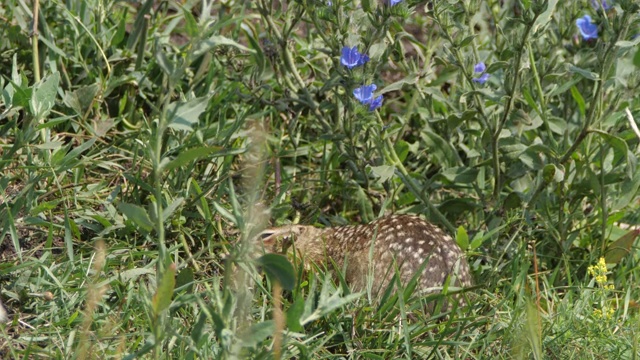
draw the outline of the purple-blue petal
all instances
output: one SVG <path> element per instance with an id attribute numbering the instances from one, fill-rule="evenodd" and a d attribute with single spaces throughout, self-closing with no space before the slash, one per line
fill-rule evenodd
<path id="1" fill-rule="evenodd" d="M 350 48 L 346 46 L 342 48 L 342 52 L 340 60 L 342 65 L 350 69 L 354 68 L 354 67 L 362 65 L 370 59 L 367 55 L 359 53 L 357 46 Z"/>
<path id="2" fill-rule="evenodd" d="M 400 3 L 401 2 L 403 1 L 401 0 L 389 0 L 389 2 L 390 6 L 394 6 Z"/>
<path id="3" fill-rule="evenodd" d="M 486 66 L 484 62 L 480 62 L 474 65 L 474 72 L 477 73 L 482 73 L 486 70 Z"/>
<path id="4" fill-rule="evenodd" d="M 473 81 L 478 83 L 483 84 L 489 79 L 490 75 L 491 74 L 485 73 L 478 78 L 471 79 L 473 80 Z"/>
<path id="5" fill-rule="evenodd" d="M 350 48 L 346 46 L 342 48 L 342 52 L 340 60 L 342 65 L 347 67 L 350 69 L 356 66 L 359 58 L 357 50 L 357 47 Z"/>
<path id="6" fill-rule="evenodd" d="M 590 15 L 585 15 L 585 16 L 576 20 L 576 24 L 584 40 L 597 39 L 598 37 L 598 29 L 597 25 L 592 23 Z"/>
<path id="7" fill-rule="evenodd" d="M 361 56 L 358 62 L 358 66 L 363 65 L 370 60 L 369 56 L 365 54 L 361 54 Z"/>
<path id="8" fill-rule="evenodd" d="M 606 0 L 591 0 L 591 4 L 592 6 L 596 11 L 599 10 L 601 5 L 605 11 L 610 9 L 612 5 Z M 613 2 L 612 0 L 611 3 Z"/>
<path id="9" fill-rule="evenodd" d="M 379 95 L 379 96 L 372 100 L 369 104 L 369 110 L 372 111 L 373 111 L 381 106 L 383 101 L 383 95 Z"/>
<path id="10" fill-rule="evenodd" d="M 374 84 L 369 84 L 371 85 L 364 85 L 355 89 L 354 88 L 353 94 L 356 98 L 359 101 L 363 104 L 367 104 L 370 103 L 373 97 L 373 93 L 377 88 L 378 87 Z"/>

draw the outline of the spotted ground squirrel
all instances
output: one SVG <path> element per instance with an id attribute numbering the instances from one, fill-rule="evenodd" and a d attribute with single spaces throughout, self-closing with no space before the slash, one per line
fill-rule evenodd
<path id="1" fill-rule="evenodd" d="M 467 287 L 472 285 L 472 278 L 468 264 L 462 251 L 452 237 L 436 226 L 414 215 L 390 215 L 378 219 L 368 224 L 335 227 L 323 229 L 304 225 L 290 225 L 265 230 L 260 237 L 267 251 L 275 252 L 294 249 L 307 263 L 328 264 L 333 261 L 341 270 L 346 262 L 345 280 L 355 291 L 366 290 L 368 275 L 372 274 L 372 290 L 375 295 L 385 289 L 395 273 L 394 260 L 398 269 L 401 280 L 405 285 L 421 267 L 423 262 L 427 261 L 419 282 L 417 290 L 424 294 L 440 291 L 448 278 L 452 279 L 449 286 Z"/>

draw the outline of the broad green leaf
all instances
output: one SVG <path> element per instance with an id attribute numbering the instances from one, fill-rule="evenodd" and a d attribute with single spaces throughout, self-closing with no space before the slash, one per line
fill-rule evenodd
<path id="1" fill-rule="evenodd" d="M 379 91 L 379 94 L 382 94 L 393 91 L 397 91 L 402 90 L 403 86 L 406 85 L 413 85 L 418 81 L 419 77 L 417 73 L 411 73 L 404 78 L 389 85 L 385 87 Z"/>
<path id="2" fill-rule="evenodd" d="M 184 286 L 184 290 L 187 293 L 193 293 L 194 279 L 194 274 L 193 270 L 189 267 L 185 267 L 177 274 L 176 279 L 176 290 Z"/>
<path id="3" fill-rule="evenodd" d="M 467 233 L 464 227 L 460 226 L 457 230 L 456 239 L 457 244 L 459 245 L 462 250 L 464 250 L 468 249 L 469 245 L 469 238 Z"/>
<path id="4" fill-rule="evenodd" d="M 576 102 L 579 108 L 580 113 L 583 118 L 585 117 L 586 111 L 586 106 L 584 98 L 582 96 L 578 90 L 575 86 L 571 86 L 571 93 L 573 98 Z"/>
<path id="5" fill-rule="evenodd" d="M 99 83 L 96 83 L 91 85 L 82 87 L 74 91 L 70 92 L 66 92 L 63 101 L 66 105 L 74 110 L 78 115 L 83 116 L 87 111 L 92 104 L 101 87 Z"/>
<path id="6" fill-rule="evenodd" d="M 197 38 L 200 32 L 197 21 L 195 19 L 190 10 L 182 6 L 181 7 L 182 13 L 184 17 L 186 31 L 190 38 Z"/>
<path id="7" fill-rule="evenodd" d="M 49 110 L 54 106 L 60 78 L 59 72 L 55 72 L 35 85 L 35 90 L 32 98 L 31 99 L 30 105 L 32 112 L 36 118 L 43 118 Z"/>
<path id="8" fill-rule="evenodd" d="M 553 164 L 548 164 L 544 167 L 543 172 L 543 177 L 545 181 L 549 183 L 554 182 L 561 182 L 564 178 L 564 169 Z"/>
<path id="9" fill-rule="evenodd" d="M 184 198 L 180 197 L 178 197 L 168 206 L 163 209 L 162 220 L 165 221 L 171 217 L 178 207 L 180 207 L 184 201 Z"/>
<path id="10" fill-rule="evenodd" d="M 214 35 L 209 38 L 199 43 L 194 51 L 194 56 L 196 57 L 201 55 L 213 49 L 218 46 L 224 45 L 231 46 L 243 51 L 250 52 L 254 51 L 237 42 L 233 40 L 223 36 L 219 35 Z"/>
<path id="11" fill-rule="evenodd" d="M 428 153 L 436 159 L 439 165 L 444 165 L 455 166 L 457 163 L 457 155 L 455 151 L 448 142 L 444 140 L 441 136 L 429 130 L 423 130 L 421 134 L 427 148 Z"/>
<path id="12" fill-rule="evenodd" d="M 577 74 L 578 74 L 587 79 L 592 80 L 599 80 L 599 76 L 597 73 L 586 70 L 575 66 L 570 64 L 566 64 L 567 69 L 571 72 Z"/>
<path id="13" fill-rule="evenodd" d="M 129 281 L 135 280 L 142 276 L 147 275 L 151 275 L 155 274 L 155 270 L 146 268 L 135 268 L 131 269 L 125 270 L 116 275 L 117 278 L 127 284 Z"/>
<path id="14" fill-rule="evenodd" d="M 137 226 L 141 228 L 146 231 L 151 231 L 154 225 L 150 219 L 149 215 L 143 207 L 134 204 L 124 203 L 119 203 L 118 208 L 127 218 Z"/>
<path id="15" fill-rule="evenodd" d="M 272 335 L 275 330 L 275 324 L 273 320 L 268 320 L 254 324 L 248 328 L 240 330 L 237 336 L 240 341 L 241 347 L 254 347 Z"/>
<path id="16" fill-rule="evenodd" d="M 410 149 L 410 147 L 408 143 L 403 140 L 398 140 L 394 145 L 394 149 L 400 161 L 403 162 L 405 161 Z"/>
<path id="17" fill-rule="evenodd" d="M 64 145 L 64 142 L 60 141 L 50 141 L 52 142 L 48 142 L 40 144 L 35 145 L 35 147 L 39 149 L 52 150 L 58 149 Z"/>
<path id="18" fill-rule="evenodd" d="M 293 303 L 287 311 L 286 316 L 287 329 L 291 331 L 298 332 L 303 332 L 304 328 L 300 324 L 300 320 L 302 315 L 304 311 L 304 303 L 305 305 L 304 299 L 302 295 L 298 294 Z"/>
<path id="19" fill-rule="evenodd" d="M 265 254 L 256 260 L 257 265 L 261 266 L 263 270 L 272 281 L 277 281 L 286 290 L 293 290 L 295 283 L 295 273 L 293 267 L 286 257 L 278 254 Z"/>
<path id="20" fill-rule="evenodd" d="M 542 29 L 548 24 L 551 19 L 556 7 L 558 0 L 548 0 L 546 10 L 542 13 L 538 17 L 534 23 L 532 29 L 532 34 L 535 35 L 538 31 Z"/>
<path id="21" fill-rule="evenodd" d="M 185 151 L 181 151 L 177 157 L 169 162 L 164 166 L 162 170 L 166 171 L 170 171 L 176 168 L 187 165 L 192 161 L 198 159 L 206 157 L 208 155 L 217 151 L 221 151 L 223 149 L 220 147 L 202 147 L 192 148 Z"/>
<path id="22" fill-rule="evenodd" d="M 379 166 L 371 166 L 370 168 L 372 172 L 375 176 L 379 178 L 380 182 L 384 182 L 388 180 L 393 177 L 395 171 L 395 167 L 393 166 L 386 165 L 383 165 Z"/>
<path id="23" fill-rule="evenodd" d="M 610 244 L 605 252 L 605 262 L 608 264 L 618 264 L 625 257 L 630 254 L 633 245 L 640 234 L 640 230 L 632 230 L 627 233 L 621 237 L 617 240 Z"/>
<path id="24" fill-rule="evenodd" d="M 168 126 L 176 130 L 191 131 L 193 130 L 193 126 L 197 124 L 199 117 L 205 110 L 210 97 L 201 97 L 185 102 L 175 102 L 169 105 L 167 110 L 168 122 Z"/>
<path id="25" fill-rule="evenodd" d="M 475 182 L 477 179 L 478 171 L 476 168 L 462 167 L 450 167 L 439 173 L 439 175 L 443 177 L 447 180 L 452 183 L 459 184 L 467 184 Z"/>
<path id="26" fill-rule="evenodd" d="M 173 291 L 175 287 L 175 282 L 176 266 L 173 262 L 167 268 L 162 278 L 154 296 L 152 300 L 152 306 L 154 314 L 156 317 L 162 312 L 168 308 L 172 301 Z"/>

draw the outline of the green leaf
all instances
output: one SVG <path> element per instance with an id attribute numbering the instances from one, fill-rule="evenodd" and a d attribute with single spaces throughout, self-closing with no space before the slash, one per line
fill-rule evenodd
<path id="1" fill-rule="evenodd" d="M 185 102 L 175 102 L 170 104 L 167 109 L 169 125 L 168 126 L 176 130 L 191 131 L 193 130 L 193 126 L 197 124 L 199 117 L 205 110 L 210 97 L 201 97 Z"/>
<path id="2" fill-rule="evenodd" d="M 455 166 L 457 163 L 457 156 L 456 152 L 448 142 L 439 135 L 429 130 L 423 130 L 421 134 L 429 153 L 436 159 L 438 165 L 444 165 Z"/>
<path id="3" fill-rule="evenodd" d="M 631 178 L 623 182 L 621 186 L 620 194 L 616 197 L 611 206 L 611 211 L 618 211 L 623 209 L 627 207 L 636 197 L 637 192 L 640 187 L 640 173 L 635 172 Z"/>
<path id="4" fill-rule="evenodd" d="M 468 249 L 469 245 L 469 238 L 467 233 L 464 227 L 460 226 L 457 230 L 456 239 L 457 244 L 459 245 L 462 250 L 464 250 Z"/>
<path id="5" fill-rule="evenodd" d="M 293 267 L 286 257 L 278 254 L 265 254 L 256 260 L 257 265 L 261 266 L 263 270 L 272 281 L 276 281 L 281 284 L 282 288 L 288 290 L 293 290 L 295 283 L 295 273 Z"/>
<path id="6" fill-rule="evenodd" d="M 477 179 L 478 173 L 478 169 L 474 168 L 464 167 L 450 167 L 441 172 L 439 175 L 443 177 L 450 182 L 456 184 L 467 184 L 475 182 Z"/>
<path id="7" fill-rule="evenodd" d="M 66 92 L 63 100 L 64 104 L 73 109 L 78 115 L 83 116 L 87 111 L 92 104 L 101 87 L 100 84 L 96 83 L 91 85 L 85 86 L 71 92 Z"/>
<path id="8" fill-rule="evenodd" d="M 637 238 L 640 234 L 640 229 L 630 231 L 608 246 L 605 252 L 605 262 L 608 264 L 618 264 L 625 257 L 631 253 L 632 246 Z"/>
<path id="9" fill-rule="evenodd" d="M 126 32 L 126 21 L 127 17 L 128 9 L 127 7 L 124 7 L 124 13 L 120 19 L 116 32 L 111 40 L 111 47 L 116 48 L 124 39 Z"/>
<path id="10" fill-rule="evenodd" d="M 163 167 L 162 171 L 170 171 L 176 168 L 187 165 L 192 161 L 198 159 L 206 157 L 208 155 L 217 151 L 221 151 L 223 149 L 220 147 L 213 147 L 202 147 L 192 148 L 185 151 L 181 151 L 177 157 L 169 162 Z"/>
<path id="11" fill-rule="evenodd" d="M 572 96 L 578 105 L 581 116 L 584 118 L 586 113 L 586 106 L 584 98 L 582 96 L 578 90 L 575 86 L 571 86 L 571 92 Z"/>
<path id="12" fill-rule="evenodd" d="M 240 330 L 238 334 L 238 338 L 242 347 L 254 347 L 272 335 L 275 330 L 275 324 L 273 320 L 267 320 L 262 322 L 254 324 L 248 328 Z"/>
<path id="13" fill-rule="evenodd" d="M 165 221 L 171 217 L 178 207 L 180 207 L 184 201 L 184 197 L 178 197 L 168 206 L 163 209 L 162 220 Z"/>
<path id="14" fill-rule="evenodd" d="M 566 64 L 567 69 L 571 72 L 580 75 L 585 78 L 591 80 L 599 80 L 599 76 L 597 73 L 593 72 L 574 66 L 570 64 Z"/>
<path id="15" fill-rule="evenodd" d="M 458 46 L 455 47 L 457 48 L 462 48 L 470 44 L 476 36 L 477 35 L 470 35 L 463 39 Z"/>
<path id="16" fill-rule="evenodd" d="M 193 293 L 194 277 L 194 273 L 192 269 L 188 267 L 185 267 L 177 274 L 175 287 L 178 289 L 184 286 L 184 290 L 188 293 Z"/>
<path id="17" fill-rule="evenodd" d="M 534 23 L 532 29 L 532 34 L 536 34 L 537 31 L 544 28 L 548 24 L 551 19 L 556 7 L 558 0 L 549 0 L 547 4 L 546 10 L 540 14 Z"/>
<path id="18" fill-rule="evenodd" d="M 30 209 L 29 213 L 31 216 L 35 216 L 43 212 L 48 211 L 55 209 L 62 200 L 60 199 L 39 203 L 36 207 Z"/>
<path id="19" fill-rule="evenodd" d="M 153 297 L 152 303 L 153 312 L 156 317 L 162 312 L 168 308 L 171 303 L 174 287 L 175 289 L 175 283 L 176 265 L 173 263 L 168 266 L 161 280 L 156 292 Z"/>
<path id="20" fill-rule="evenodd" d="M 636 67 L 640 68 L 640 47 L 636 52 L 633 58 L 633 63 Z"/>
<path id="21" fill-rule="evenodd" d="M 126 283 L 130 281 L 134 281 L 138 278 L 145 275 L 150 275 L 155 274 L 154 270 L 146 268 L 134 268 L 132 269 L 124 270 L 117 274 L 117 279 Z"/>
<path id="22" fill-rule="evenodd" d="M 183 17 L 184 15 L 185 22 L 185 26 L 187 33 L 188 34 L 190 38 L 197 38 L 200 32 L 197 21 L 195 19 L 191 12 L 191 10 L 187 9 L 186 8 L 181 6 Z"/>
<path id="23" fill-rule="evenodd" d="M 406 141 L 402 140 L 398 140 L 394 145 L 394 149 L 400 161 L 403 162 L 405 161 L 410 149 L 409 145 Z"/>
<path id="24" fill-rule="evenodd" d="M 151 231 L 154 225 L 150 219 L 149 215 L 143 207 L 137 205 L 125 203 L 120 202 L 118 206 L 119 211 L 123 213 L 127 218 L 137 226 L 146 231 Z"/>
<path id="25" fill-rule="evenodd" d="M 554 182 L 561 182 L 564 178 L 564 169 L 553 164 L 548 164 L 544 167 L 543 172 L 543 177 L 545 181 L 549 183 Z"/>
<path id="26" fill-rule="evenodd" d="M 219 35 L 213 35 L 208 39 L 203 41 L 198 44 L 196 50 L 194 50 L 194 56 L 196 57 L 208 52 L 218 46 L 224 45 L 234 47 L 240 50 L 252 53 L 254 51 L 237 42 L 233 40 L 223 36 Z"/>
<path id="27" fill-rule="evenodd" d="M 380 165 L 382 166 L 371 166 L 370 168 L 374 176 L 378 177 L 380 181 L 380 182 L 384 182 L 392 178 L 394 174 L 395 170 L 395 166 L 384 165 Z"/>
<path id="28" fill-rule="evenodd" d="M 303 332 L 304 328 L 300 324 L 300 320 L 304 311 L 304 306 L 305 302 L 303 297 L 299 295 L 294 301 L 287 311 L 286 316 L 286 322 L 288 330 L 295 332 Z"/>
<path id="29" fill-rule="evenodd" d="M 51 150 L 55 150 L 61 148 L 64 144 L 64 142 L 62 141 L 53 141 L 44 143 L 40 144 L 34 146 L 39 149 Z"/>
<path id="30" fill-rule="evenodd" d="M 97 138 L 93 138 L 78 146 L 77 146 L 60 158 L 52 159 L 52 163 L 56 168 L 56 172 L 60 173 L 65 171 L 73 167 L 78 164 L 81 160 L 80 155 L 94 144 Z M 65 148 L 62 148 L 55 153 L 61 155 L 63 154 L 62 149 L 66 152 Z"/>
<path id="31" fill-rule="evenodd" d="M 640 36 L 636 36 L 634 40 L 632 41 L 620 40 L 616 42 L 616 46 L 619 47 L 624 48 L 628 48 L 633 47 L 639 44 L 640 44 Z"/>
<path id="32" fill-rule="evenodd" d="M 403 86 L 406 85 L 415 85 L 419 77 L 417 73 L 411 73 L 404 78 L 389 85 L 380 90 L 379 94 L 382 94 L 393 91 L 397 91 L 402 90 Z"/>
<path id="33" fill-rule="evenodd" d="M 32 112 L 36 118 L 42 118 L 54 106 L 60 78 L 59 72 L 55 72 L 34 86 L 35 87 L 35 91 L 31 100 L 30 104 Z"/>

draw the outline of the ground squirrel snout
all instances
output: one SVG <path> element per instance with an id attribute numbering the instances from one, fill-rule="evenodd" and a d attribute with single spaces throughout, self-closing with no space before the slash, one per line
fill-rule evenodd
<path id="1" fill-rule="evenodd" d="M 302 225 L 293 225 L 265 230 L 261 235 L 263 244 L 268 251 L 277 252 L 277 248 L 283 241 L 285 249 L 290 244 L 308 262 L 319 264 L 328 264 L 330 259 L 341 268 L 346 264 L 345 280 L 356 290 L 367 289 L 367 275 L 373 273 L 373 291 L 377 293 L 387 286 L 395 273 L 394 261 L 398 269 L 403 285 L 407 283 L 427 260 L 417 289 L 424 293 L 436 291 L 451 277 L 451 286 L 467 287 L 472 285 L 472 279 L 469 267 L 462 251 L 452 237 L 436 226 L 414 215 L 392 215 L 380 218 L 368 224 L 344 226 L 323 229 Z"/>

